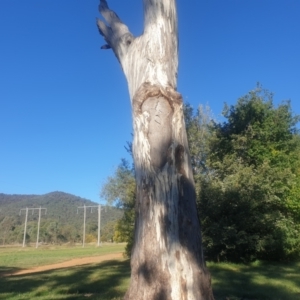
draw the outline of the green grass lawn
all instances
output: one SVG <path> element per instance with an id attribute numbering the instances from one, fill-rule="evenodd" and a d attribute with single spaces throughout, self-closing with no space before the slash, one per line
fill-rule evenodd
<path id="1" fill-rule="evenodd" d="M 208 267 L 211 273 L 215 299 L 238 300 L 242 299 L 245 300 L 300 300 L 300 262 L 288 263 L 284 264 L 280 263 L 257 262 L 247 265 L 223 263 L 208 263 Z"/>
<path id="2" fill-rule="evenodd" d="M 130 271 L 129 260 L 122 261 L 108 261 L 100 263 L 32 274 L 6 277 L 0 277 L 0 300 L 30 299 L 45 300 L 51 299 L 56 300 L 60 299 L 77 300 L 87 299 L 98 300 L 121 300 L 129 283 Z M 216 300 L 300 300 L 300 262 L 288 264 L 257 262 L 249 265 L 222 263 L 208 263 L 208 267 L 211 273 L 214 292 Z M 123 245 L 116 246 L 105 246 L 98 249 L 94 247 L 67 249 L 69 248 L 42 249 L 38 250 L 32 249 L 14 250 L 0 249 L 0 268 L 26 268 L 28 263 L 33 261 L 32 255 L 42 263 L 43 257 L 49 264 L 49 255 L 53 263 L 71 258 L 93 255 L 99 255 L 99 251 L 106 253 L 119 252 Z M 13 260 L 8 258 L 8 252 L 12 254 Z"/>
<path id="3" fill-rule="evenodd" d="M 124 252 L 125 244 L 104 244 L 98 248 L 94 245 L 87 245 L 83 248 L 80 246 L 45 246 L 37 248 L 33 247 L 27 247 L 23 248 L 19 247 L 0 247 L 0 275 L 7 272 L 30 268 L 35 266 L 44 265 L 66 261 L 74 258 L 78 258 L 120 252 Z"/>
<path id="4" fill-rule="evenodd" d="M 121 299 L 125 292 L 129 282 L 130 272 L 129 261 L 109 261 L 85 266 L 43 272 L 41 273 L 25 275 L 0 278 L 0 300 L 33 299 L 43 300 L 54 299 L 74 299 L 78 300 L 85 299 L 98 299 L 100 300 Z"/>

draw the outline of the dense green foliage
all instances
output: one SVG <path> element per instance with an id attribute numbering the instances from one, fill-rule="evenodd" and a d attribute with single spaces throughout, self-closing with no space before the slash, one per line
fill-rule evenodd
<path id="1" fill-rule="evenodd" d="M 191 161 L 196 187 L 197 195 L 200 191 L 201 178 L 208 175 L 210 173 L 207 167 L 206 162 L 210 151 L 210 147 L 209 142 L 212 135 L 213 115 L 209 107 L 200 105 L 197 110 L 195 115 L 193 108 L 189 104 L 185 104 L 184 109 L 185 125 L 186 127 L 189 146 Z"/>
<path id="2" fill-rule="evenodd" d="M 202 223 L 202 233 L 206 259 L 218 261 L 237 261 L 249 262 L 257 259 L 280 260 L 298 259 L 300 255 L 300 136 L 296 126 L 300 118 L 293 115 L 290 102 L 283 102 L 278 107 L 274 107 L 272 94 L 258 86 L 257 88 L 238 100 L 232 107 L 225 106 L 223 114 L 226 121 L 222 123 L 214 121 L 209 107 L 199 107 L 196 114 L 190 105 L 185 105 L 185 120 L 197 193 L 198 212 Z M 113 175 L 109 177 L 102 193 L 110 202 L 114 201 L 126 210 L 124 217 L 118 223 L 116 232 L 120 241 L 130 241 L 127 251 L 129 253 L 133 238 L 134 208 L 135 196 L 134 170 L 124 160 Z"/>
<path id="3" fill-rule="evenodd" d="M 46 214 L 42 211 L 39 242 L 50 243 L 82 242 L 83 226 L 83 209 L 77 211 L 77 207 L 85 205 L 90 206 L 98 205 L 97 203 L 69 194 L 61 192 L 53 192 L 43 195 L 12 195 L 0 194 L 0 244 L 21 243 L 23 239 L 25 215 L 25 211 L 20 215 L 20 209 L 36 207 L 48 208 Z M 123 210 L 111 207 L 106 207 L 101 214 L 101 241 L 112 241 L 114 232 L 114 223 L 123 216 Z M 92 242 L 97 240 L 98 220 L 97 208 L 93 208 L 92 214 L 90 209 L 87 210 L 86 227 L 86 242 Z M 28 215 L 27 231 L 26 242 L 35 242 L 37 234 L 38 212 L 37 209 L 32 215 L 32 210 Z"/>
<path id="4" fill-rule="evenodd" d="M 223 123 L 210 122 L 198 123 L 199 115 L 193 116 L 191 110 L 186 111 L 188 118 L 187 127 L 190 145 L 200 132 L 205 132 L 204 139 L 199 142 L 204 144 L 200 168 L 195 168 L 195 178 L 199 193 L 198 203 L 200 218 L 202 222 L 203 240 L 206 255 L 209 260 L 250 261 L 258 258 L 275 260 L 292 259 L 300 256 L 300 223 L 299 214 L 300 196 L 299 192 L 300 150 L 300 139 L 295 125 L 300 118 L 293 116 L 289 102 L 285 102 L 275 108 L 272 101 L 272 95 L 259 87 L 237 101 L 236 105 L 229 107 L 225 106 L 223 114 L 227 121 Z"/>

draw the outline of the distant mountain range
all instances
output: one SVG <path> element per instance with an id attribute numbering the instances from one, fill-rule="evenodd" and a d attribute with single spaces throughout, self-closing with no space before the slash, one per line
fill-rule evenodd
<path id="1" fill-rule="evenodd" d="M 98 206 L 98 203 L 70 194 L 56 191 L 42 195 L 12 195 L 0 193 L 0 244 L 1 242 L 1 230 L 3 243 L 7 240 L 11 239 L 12 234 L 14 233 L 14 239 L 20 240 L 20 234 L 24 226 L 25 216 L 25 210 L 20 209 L 45 207 L 47 211 L 43 210 L 41 216 L 41 227 L 43 227 L 45 232 L 51 231 L 54 237 L 53 231 L 55 231 L 55 239 L 69 228 L 77 232 L 77 238 L 80 239 L 81 232 L 83 225 L 83 209 L 77 207 L 88 206 Z M 106 206 L 102 206 L 101 215 L 101 228 L 103 228 L 108 224 L 114 223 L 123 216 L 123 211 L 115 207 Z M 98 207 L 86 209 L 86 220 L 87 232 L 95 233 L 98 223 Z M 28 220 L 28 225 L 32 227 L 32 236 L 35 229 L 38 218 L 38 210 L 33 211 L 29 209 Z M 70 234 L 64 234 L 64 238 L 68 240 Z M 3 239 L 4 231 L 8 232 Z M 15 233 L 17 228 L 18 233 Z"/>
<path id="2" fill-rule="evenodd" d="M 18 195 L 0 194 L 0 218 L 4 216 L 10 216 L 19 215 L 21 209 L 42 207 L 47 209 L 47 214 L 42 218 L 49 218 L 54 219 L 62 223 L 72 223 L 77 220 L 83 218 L 83 209 L 76 209 L 79 207 L 84 205 L 89 206 L 97 206 L 98 203 L 67 193 L 55 191 L 57 192 L 52 192 L 42 195 Z M 123 215 L 122 210 L 112 207 L 103 206 L 107 209 L 102 210 L 102 219 L 103 223 L 112 220 L 118 219 Z M 91 216 L 86 216 L 93 218 L 93 215 L 97 214 L 97 208 L 93 208 Z M 88 215 L 91 211 L 91 209 L 87 209 Z M 33 214 L 37 216 L 37 211 Z M 24 216 L 24 211 L 21 212 Z"/>

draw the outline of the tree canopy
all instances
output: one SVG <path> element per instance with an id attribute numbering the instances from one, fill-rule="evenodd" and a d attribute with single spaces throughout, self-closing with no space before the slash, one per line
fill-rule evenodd
<path id="1" fill-rule="evenodd" d="M 298 131 L 296 127 L 299 117 L 293 115 L 290 102 L 284 102 L 276 108 L 273 103 L 272 94 L 258 86 L 257 88 L 238 100 L 236 104 L 230 107 L 225 106 L 223 114 L 227 120 L 223 123 L 216 123 L 210 128 L 211 132 L 209 139 L 209 150 L 206 162 L 206 167 L 210 172 L 210 176 L 204 176 L 200 177 L 199 210 L 203 226 L 203 237 L 207 256 L 211 259 L 220 260 L 247 261 L 259 258 L 280 260 L 300 256 L 300 243 L 299 234 L 300 227 L 299 212 L 300 196 L 296 191 L 299 187 L 300 141 Z"/>
<path id="2" fill-rule="evenodd" d="M 231 106 L 225 105 L 223 112 L 225 119 L 223 123 L 216 122 L 209 107 L 200 106 L 196 112 L 190 105 L 185 104 L 185 120 L 197 193 L 198 213 L 202 222 L 203 243 L 207 259 L 218 261 L 241 261 L 246 262 L 258 259 L 285 260 L 300 258 L 300 135 L 296 126 L 300 117 L 293 114 L 290 101 L 286 101 L 277 106 L 273 105 L 273 94 L 259 86 L 254 90 L 237 100 L 236 104 Z M 132 239 L 131 227 L 127 224 L 132 224 L 134 213 L 134 169 L 122 161 L 114 176 L 114 181 L 111 177 L 104 189 L 107 199 L 116 198 L 125 204 L 131 218 L 121 220 L 118 226 L 127 228 L 127 231 L 119 231 L 128 240 Z M 120 194 L 113 193 L 115 186 Z"/>

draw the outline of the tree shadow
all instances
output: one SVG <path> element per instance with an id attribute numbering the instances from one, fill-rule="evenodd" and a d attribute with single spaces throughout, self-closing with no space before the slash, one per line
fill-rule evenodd
<path id="1" fill-rule="evenodd" d="M 28 299 L 34 299 L 47 296 L 56 299 L 99 299 L 103 300 L 110 299 L 117 299 L 124 296 L 129 280 L 130 274 L 130 265 L 129 261 L 119 261 L 113 260 L 96 264 L 49 271 L 23 275 L 19 275 L 4 277 L 0 278 L 0 300 L 9 299 L 21 295 L 28 295 Z M 56 298 L 60 296 L 62 298 Z"/>
<path id="2" fill-rule="evenodd" d="M 19 268 L 13 267 L 0 266 L 0 278 L 6 276 L 10 275 L 11 274 L 15 273 L 23 269 Z"/>
<path id="3" fill-rule="evenodd" d="M 103 300 L 120 299 L 124 296 L 129 283 L 130 273 L 130 264 L 128 260 L 124 261 L 119 261 L 113 260 L 95 264 L 42 272 L 32 274 L 9 276 L 0 278 L 0 300 L 16 299 L 20 294 L 25 299 L 49 299 L 62 299 L 75 300 L 90 299 L 94 300 L 99 299 Z M 213 288 L 216 300 L 296 300 L 300 299 L 299 289 L 300 283 L 300 263 L 291 263 L 287 264 L 262 262 L 257 265 L 245 265 L 218 263 L 208 264 L 213 280 Z M 161 291 L 160 299 L 164 299 L 163 291 Z"/>
<path id="4" fill-rule="evenodd" d="M 300 284 L 300 263 L 289 264 L 271 263 L 265 263 L 261 262 L 258 266 L 249 265 L 234 265 L 225 264 L 221 263 L 209 264 L 209 268 L 213 279 L 213 289 L 216 300 L 226 299 L 227 300 L 299 300 L 300 298 L 299 288 Z"/>

